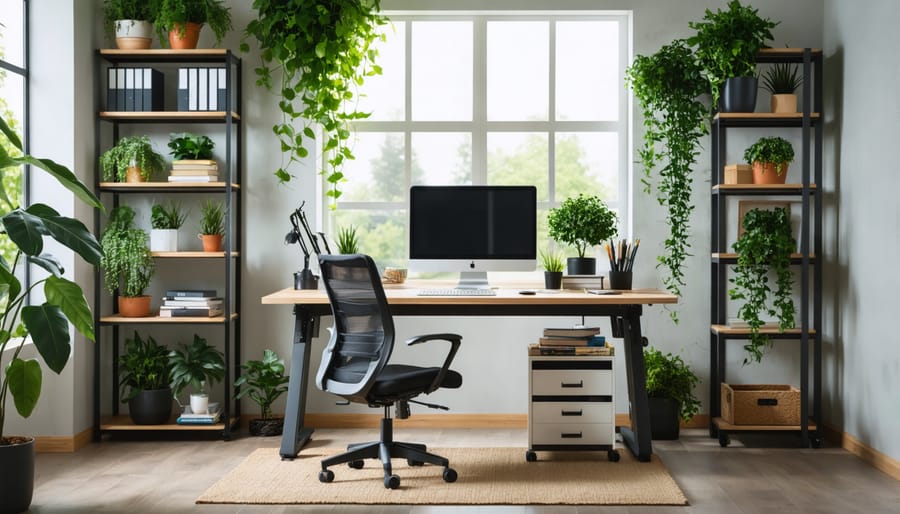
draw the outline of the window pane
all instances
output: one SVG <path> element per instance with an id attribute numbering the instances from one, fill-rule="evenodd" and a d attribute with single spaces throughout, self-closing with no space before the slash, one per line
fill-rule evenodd
<path id="1" fill-rule="evenodd" d="M 487 119 L 491 121 L 515 121 L 538 120 L 543 121 L 548 119 L 549 65 L 549 22 L 520 22 L 488 22 L 487 27 Z"/>
<path id="2" fill-rule="evenodd" d="M 360 112 L 368 112 L 372 115 L 367 120 L 380 121 L 400 121 L 405 119 L 405 35 L 406 25 L 403 21 L 381 27 L 381 31 L 386 35 L 386 41 L 375 43 L 379 53 L 375 63 L 382 68 L 382 74 L 366 78 L 359 99 L 358 108 Z"/>
<path id="3" fill-rule="evenodd" d="M 333 212 L 331 217 L 332 227 L 330 232 L 332 241 L 336 240 L 337 227 L 356 227 L 356 232 L 359 239 L 360 252 L 371 255 L 381 270 L 386 266 L 405 266 L 408 260 L 408 251 L 407 212 L 404 208 L 400 210 L 338 210 Z"/>
<path id="4" fill-rule="evenodd" d="M 537 189 L 537 201 L 547 201 L 549 192 L 549 170 L 548 133 L 488 133 L 487 138 L 487 147 L 488 155 L 487 162 L 488 184 L 495 185 L 535 185 Z"/>
<path id="5" fill-rule="evenodd" d="M 557 27 L 556 68 L 556 119 L 579 121 L 593 120 L 614 121 L 618 119 L 618 102 L 624 86 L 620 83 L 619 72 L 618 24 L 610 21 L 578 21 L 574 22 L 558 22 Z"/>
<path id="6" fill-rule="evenodd" d="M 0 115 L 23 142 L 24 127 L 22 122 L 24 118 L 23 77 L 17 74 L 6 71 L 0 71 Z M 12 203 L 17 206 L 24 204 L 21 167 L 2 169 L 2 187 Z M 14 260 L 16 247 L 11 243 L 4 230 L 0 235 L 0 254 L 10 265 Z M 7 139 L 3 136 L 3 149 L 8 153 L 15 156 L 21 155 L 18 149 L 8 143 Z M 0 208 L 0 213 L 8 212 L 5 208 Z"/>
<path id="7" fill-rule="evenodd" d="M 618 134 L 610 132 L 602 133 L 557 133 L 555 142 L 556 202 L 583 193 L 599 196 L 608 202 L 618 202 L 619 163 L 618 148 Z"/>
<path id="8" fill-rule="evenodd" d="M 353 150 L 356 159 L 345 161 L 343 172 L 347 179 L 346 183 L 342 185 L 342 195 L 339 201 L 372 202 L 399 202 L 404 200 L 407 187 L 405 176 L 405 150 L 404 135 L 400 133 L 359 132 Z"/>
<path id="9" fill-rule="evenodd" d="M 24 24 L 24 2 L 21 0 L 3 0 L 0 12 L 0 60 L 4 60 L 19 67 L 24 67 L 24 38 L 23 34 Z"/>
<path id="10" fill-rule="evenodd" d="M 412 22 L 412 83 L 411 87 L 412 119 L 419 121 L 467 121 L 472 119 L 472 58 L 473 52 L 472 23 L 455 21 L 449 22 Z"/>
<path id="11" fill-rule="evenodd" d="M 445 185 L 472 184 L 471 145 L 471 133 L 440 133 L 412 133 L 412 167 L 417 172 L 413 180 L 413 185 Z"/>

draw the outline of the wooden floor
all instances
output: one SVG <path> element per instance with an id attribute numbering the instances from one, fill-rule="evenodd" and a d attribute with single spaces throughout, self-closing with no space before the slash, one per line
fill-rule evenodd
<path id="1" fill-rule="evenodd" d="M 731 447 L 723 448 L 703 430 L 684 430 L 679 441 L 654 441 L 654 448 L 687 496 L 690 507 L 445 506 L 282 506 L 194 505 L 195 498 L 258 447 L 278 447 L 281 439 L 242 437 L 229 441 L 137 441 L 109 440 L 84 448 L 73 454 L 39 454 L 37 460 L 36 489 L 30 513 L 68 512 L 199 512 L 204 513 L 241 512 L 409 513 L 413 514 L 471 512 L 502 513 L 588 513 L 595 512 L 646 513 L 854 513 L 900 512 L 900 483 L 840 448 L 800 449 L 788 446 L 797 440 L 791 435 L 762 439 L 747 436 L 733 437 Z M 397 440 L 419 441 L 435 447 L 527 446 L 526 430 L 397 429 Z M 373 429 L 319 429 L 313 438 L 340 446 L 373 438 Z"/>

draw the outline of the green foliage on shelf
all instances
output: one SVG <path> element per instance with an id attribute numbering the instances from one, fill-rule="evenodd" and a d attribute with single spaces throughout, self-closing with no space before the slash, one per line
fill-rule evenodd
<path id="1" fill-rule="evenodd" d="M 147 233 L 133 224 L 135 213 L 131 206 L 121 205 L 111 211 L 108 224 L 101 238 L 100 244 L 104 253 L 99 265 L 104 269 L 105 286 L 108 292 L 113 295 L 121 286 L 120 295 L 127 297 L 140 297 L 148 286 L 155 271 L 155 263 L 149 250 Z"/>
<path id="2" fill-rule="evenodd" d="M 127 170 L 130 166 L 136 166 L 140 168 L 143 179 L 148 181 L 156 174 L 164 172 L 166 165 L 164 158 L 154 150 L 148 136 L 130 136 L 121 138 L 116 145 L 102 154 L 100 158 L 100 163 L 103 180 L 108 181 L 125 182 Z"/>
<path id="3" fill-rule="evenodd" d="M 283 119 L 272 127 L 286 160 L 274 173 L 282 184 L 293 179 L 288 167 L 305 158 L 317 148 L 315 127 L 322 129 L 318 149 L 324 153 L 321 172 L 330 187 L 326 193 L 334 203 L 340 197 L 339 183 L 346 180 L 342 172 L 344 161 L 354 158 L 350 145 L 351 122 L 370 116 L 357 110 L 357 91 L 367 77 L 381 74 L 381 68 L 374 63 L 378 53 L 373 46 L 376 40 L 385 40 L 376 30 L 387 21 L 380 13 L 380 0 L 253 0 L 253 7 L 257 13 L 257 19 L 251 21 L 246 28 L 246 37 L 255 37 L 261 50 L 262 65 L 256 68 L 257 85 L 275 93 Z M 241 51 L 249 52 L 249 44 L 242 42 Z"/>
<path id="4" fill-rule="evenodd" d="M 337 237 L 337 249 L 338 253 L 347 255 L 359 253 L 359 239 L 356 226 L 351 226 L 345 227 L 339 227 Z"/>
<path id="5" fill-rule="evenodd" d="M 793 94 L 799 88 L 803 81 L 797 66 L 790 63 L 776 63 L 766 71 L 763 77 L 763 87 L 772 94 Z"/>
<path id="6" fill-rule="evenodd" d="M 549 210 L 548 217 L 549 234 L 555 241 L 567 244 L 575 247 L 579 258 L 585 258 L 588 248 L 595 246 L 606 240 L 614 238 L 617 234 L 617 228 L 618 218 L 599 197 L 580 195 L 564 200 L 560 206 Z"/>
<path id="7" fill-rule="evenodd" d="M 185 132 L 180 134 L 170 134 L 170 138 L 168 146 L 171 150 L 170 153 L 175 160 L 183 160 L 212 159 L 215 144 L 208 136 L 189 133 Z"/>
<path id="8" fill-rule="evenodd" d="M 119 20 L 131 20 L 153 22 L 158 8 L 158 0 L 104 0 L 103 6 L 104 14 L 104 28 L 109 38 L 113 39 L 115 32 L 115 22 Z"/>
<path id="9" fill-rule="evenodd" d="M 133 337 L 125 341 L 125 353 L 119 357 L 120 385 L 121 403 L 126 403 L 143 391 L 159 390 L 168 388 L 170 375 L 169 350 L 165 345 L 159 345 L 152 336 L 142 339 L 136 330 Z"/>
<path id="10" fill-rule="evenodd" d="M 265 348 L 262 360 L 249 360 L 240 366 L 243 371 L 241 376 L 236 380 L 234 386 L 241 388 L 235 398 L 240 399 L 247 396 L 261 408 L 261 419 L 267 420 L 272 418 L 272 404 L 283 394 L 287 391 L 287 385 L 289 377 L 285 376 L 285 368 L 284 361 L 273 351 Z"/>
<path id="11" fill-rule="evenodd" d="M 222 204 L 208 199 L 201 207 L 201 214 L 200 233 L 203 235 L 224 235 L 224 208 Z"/>
<path id="12" fill-rule="evenodd" d="M 649 346 L 644 351 L 644 359 L 646 374 L 646 380 L 647 396 L 655 398 L 668 398 L 676 401 L 680 404 L 679 412 L 680 418 L 687 422 L 699 412 L 701 403 L 694 394 L 694 387 L 701 381 L 680 356 L 669 353 L 664 354 L 659 350 Z"/>
<path id="13" fill-rule="evenodd" d="M 154 203 L 151 208 L 151 227 L 154 229 L 178 229 L 182 226 L 186 219 L 186 215 L 181 209 L 180 204 L 171 201 L 165 204 Z"/>
<path id="14" fill-rule="evenodd" d="M 763 323 L 760 317 L 761 313 L 778 318 L 780 332 L 794 327 L 795 306 L 792 298 L 793 286 L 793 275 L 790 258 L 796 247 L 796 242 L 792 235 L 789 212 L 782 207 L 773 210 L 751 209 L 743 218 L 743 233 L 733 246 L 738 255 L 737 264 L 734 268 L 735 276 L 729 280 L 735 286 L 728 291 L 731 300 L 744 302 L 737 312 L 738 317 L 747 323 L 751 332 L 750 338 L 744 346 L 747 355 L 744 359 L 744 365 L 753 361 L 760 362 L 766 347 L 770 345 L 769 337 L 758 332 Z M 776 275 L 776 286 L 774 292 L 768 283 L 771 271 Z M 770 295 L 773 302 L 769 306 Z"/>
<path id="15" fill-rule="evenodd" d="M 563 272 L 565 263 L 563 256 L 561 253 L 551 249 L 545 250 L 547 251 L 541 250 L 539 254 L 542 266 L 547 272 Z"/>
<path id="16" fill-rule="evenodd" d="M 168 46 L 168 32 L 177 26 L 182 36 L 184 35 L 184 24 L 188 22 L 208 25 L 215 35 L 216 45 L 220 44 L 223 38 L 232 27 L 230 8 L 224 5 L 221 0 L 158 0 L 159 4 L 154 23 L 162 46 Z"/>
<path id="17" fill-rule="evenodd" d="M 222 380 L 225 375 L 224 353 L 208 343 L 206 339 L 195 334 L 192 344 L 179 343 L 178 347 L 169 353 L 171 372 L 170 381 L 174 397 L 178 398 L 188 385 L 197 393 L 205 392 L 205 385 L 212 385 Z"/>
<path id="18" fill-rule="evenodd" d="M 795 155 L 792 144 L 788 141 L 780 137 L 762 137 L 746 149 L 743 156 L 746 162 L 751 163 L 757 162 L 774 164 L 778 175 L 782 174 L 787 164 L 793 161 Z"/>

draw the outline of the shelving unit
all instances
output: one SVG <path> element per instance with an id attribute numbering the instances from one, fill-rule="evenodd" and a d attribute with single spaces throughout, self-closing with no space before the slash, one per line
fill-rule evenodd
<path id="1" fill-rule="evenodd" d="M 120 126 L 128 124 L 146 124 L 152 134 L 166 134 L 173 131 L 170 125 L 193 124 L 224 131 L 224 155 L 219 151 L 219 173 L 223 181 L 208 183 L 173 183 L 165 182 L 119 183 L 101 182 L 99 169 L 96 174 L 95 193 L 116 207 L 125 196 L 145 196 L 149 194 L 179 195 L 187 193 L 221 197 L 226 210 L 224 250 L 219 252 L 184 251 L 152 253 L 159 267 L 170 265 L 207 267 L 218 265 L 214 261 L 220 261 L 223 272 L 221 281 L 210 286 L 223 291 L 224 315 L 216 317 L 161 317 L 129 318 L 113 314 L 101 315 L 102 300 L 105 295 L 99 271 L 95 278 L 94 320 L 97 346 L 94 365 L 94 439 L 99 440 L 104 432 L 128 431 L 203 432 L 218 431 L 226 441 L 238 425 L 240 417 L 240 402 L 234 399 L 234 382 L 240 375 L 241 347 L 240 326 L 242 222 L 241 165 L 242 158 L 241 99 L 241 61 L 227 49 L 178 50 L 124 50 L 102 49 L 97 54 L 107 66 L 134 65 L 159 66 L 171 69 L 181 66 L 209 65 L 226 68 L 225 105 L 232 107 L 223 111 L 173 111 L 175 88 L 169 80 L 166 86 L 164 111 L 136 112 L 100 111 L 97 116 L 97 155 L 118 140 Z M 134 425 L 128 416 L 119 415 L 118 365 L 121 328 L 139 325 L 164 326 L 217 326 L 221 328 L 225 364 L 224 393 L 221 403 L 223 422 L 213 425 L 179 425 L 174 422 L 162 425 Z M 101 416 L 101 385 L 104 366 L 111 366 L 111 416 Z M 101 137 L 103 123 L 112 125 L 112 140 Z M 112 359 L 104 364 L 101 354 L 108 344 Z M 100 234 L 100 215 L 95 218 L 95 233 Z M 165 289 L 177 289 L 179 284 L 173 284 Z"/>
<path id="2" fill-rule="evenodd" d="M 822 163 L 823 142 L 822 111 L 823 60 L 821 49 L 780 48 L 763 50 L 756 60 L 760 63 L 795 63 L 802 66 L 802 112 L 790 114 L 756 113 L 719 113 L 712 119 L 712 179 L 711 198 L 712 206 L 711 247 L 710 408 L 710 437 L 718 438 L 722 447 L 729 444 L 729 432 L 752 431 L 776 431 L 799 432 L 802 446 L 818 447 L 821 443 L 821 370 L 822 348 L 820 337 L 822 304 L 822 268 L 815 259 L 822 251 Z M 764 327 L 760 331 L 776 342 L 799 341 L 800 363 L 800 419 L 809 421 L 796 426 L 770 425 L 735 425 L 725 422 L 721 417 L 720 388 L 726 377 L 726 342 L 747 340 L 750 335 L 749 329 L 728 326 L 728 268 L 737 263 L 737 254 L 729 253 L 726 226 L 735 219 L 727 216 L 727 199 L 755 196 L 771 196 L 796 198 L 801 207 L 799 249 L 791 258 L 799 288 L 798 318 L 796 327 L 781 333 L 775 328 Z M 800 128 L 802 144 L 793 165 L 801 167 L 801 182 L 781 185 L 721 185 L 727 152 L 726 134 L 732 128 Z M 810 347 L 812 347 L 812 360 L 810 365 Z M 810 366 L 812 370 L 812 380 L 810 384 Z"/>

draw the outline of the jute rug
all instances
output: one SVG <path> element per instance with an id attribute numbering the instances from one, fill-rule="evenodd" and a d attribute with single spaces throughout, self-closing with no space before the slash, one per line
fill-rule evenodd
<path id="1" fill-rule="evenodd" d="M 376 460 L 367 460 L 364 469 L 356 470 L 344 465 L 334 466 L 335 480 L 331 483 L 320 483 L 317 478 L 322 456 L 340 453 L 339 449 L 306 447 L 294 461 L 281 461 L 277 448 L 260 448 L 199 497 L 196 503 L 261 504 L 432 504 L 440 505 L 463 504 L 502 504 L 687 505 L 686 497 L 656 455 L 647 463 L 639 462 L 626 450 L 620 449 L 621 461 L 607 462 L 606 452 L 538 452 L 538 462 L 525 462 L 525 448 L 447 448 L 432 450 L 448 458 L 459 476 L 455 484 L 442 481 L 442 468 L 437 466 L 408 467 L 404 459 L 393 459 L 393 472 L 401 477 L 401 487 L 395 490 L 384 489 L 382 467 Z"/>

